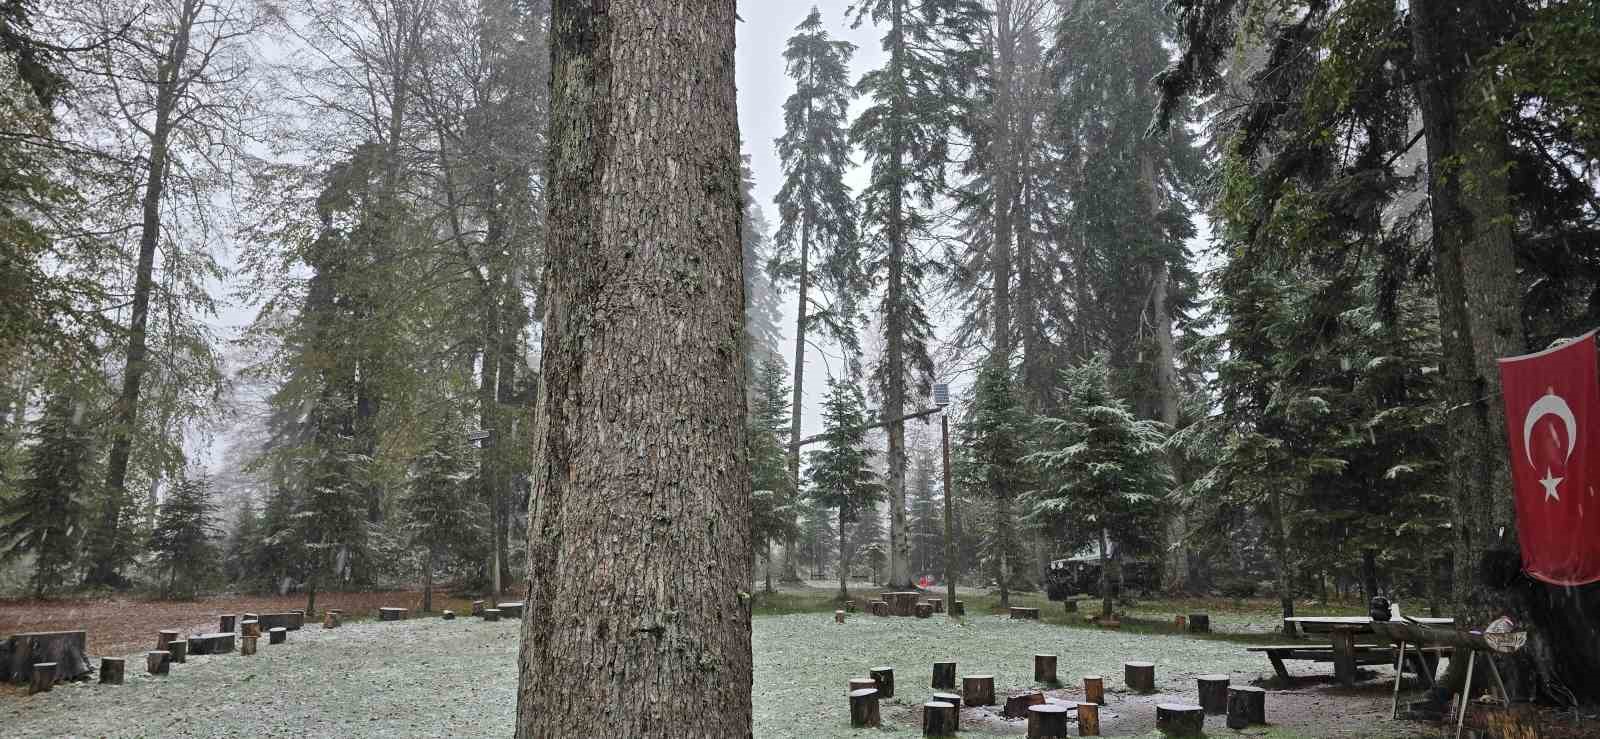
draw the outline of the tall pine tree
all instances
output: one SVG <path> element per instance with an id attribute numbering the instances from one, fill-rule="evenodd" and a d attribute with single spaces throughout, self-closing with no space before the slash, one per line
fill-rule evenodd
<path id="1" fill-rule="evenodd" d="M 45 597 L 72 584 L 86 518 L 95 455 L 93 437 L 84 424 L 84 405 L 70 394 L 59 391 L 48 398 L 41 417 L 33 426 L 34 445 L 29 449 L 24 476 L 17 485 L 18 496 L 0 506 L 0 557 L 9 560 L 28 554 L 34 557 L 34 571 L 28 583 L 35 597 Z"/>
<path id="2" fill-rule="evenodd" d="M 837 509 L 839 598 L 848 598 L 847 583 L 853 561 L 851 556 L 862 538 L 850 536 L 850 530 L 865 518 L 876 516 L 875 506 L 883 497 L 882 486 L 869 465 L 875 452 L 866 445 L 866 427 L 869 422 L 865 408 L 865 398 L 859 387 L 844 381 L 835 380 L 830 382 L 823 410 L 823 448 L 809 453 L 807 476 L 810 499 L 820 509 Z"/>

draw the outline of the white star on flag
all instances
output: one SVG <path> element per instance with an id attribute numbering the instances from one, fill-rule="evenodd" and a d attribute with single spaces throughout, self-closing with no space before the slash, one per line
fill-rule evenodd
<path id="1" fill-rule="evenodd" d="M 1553 497 L 1558 503 L 1560 500 L 1557 488 L 1560 482 L 1564 481 L 1564 478 L 1555 477 L 1547 467 L 1546 476 L 1538 482 L 1545 487 L 1546 499 L 1547 503 Z"/>

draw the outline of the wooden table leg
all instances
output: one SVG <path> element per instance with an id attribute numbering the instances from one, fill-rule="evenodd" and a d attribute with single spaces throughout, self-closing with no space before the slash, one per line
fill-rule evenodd
<path id="1" fill-rule="evenodd" d="M 1355 685 L 1356 669 L 1354 650 L 1354 635 L 1351 630 L 1335 628 L 1330 632 L 1334 661 L 1336 679 L 1342 686 L 1349 687 Z"/>
<path id="2" fill-rule="evenodd" d="M 1292 679 L 1281 657 L 1276 652 L 1270 651 L 1267 654 L 1277 674 L 1287 685 Z"/>
<path id="3" fill-rule="evenodd" d="M 1407 643 L 1403 641 L 1398 642 L 1399 651 L 1398 658 L 1395 664 L 1396 671 L 1392 702 L 1391 719 L 1399 719 L 1398 708 L 1398 702 L 1407 654 Z"/>

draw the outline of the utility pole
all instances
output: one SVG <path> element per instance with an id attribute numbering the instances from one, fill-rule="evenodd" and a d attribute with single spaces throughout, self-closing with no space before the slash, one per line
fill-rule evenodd
<path id="1" fill-rule="evenodd" d="M 943 484 L 944 490 L 944 521 L 945 573 L 947 590 L 946 603 L 946 612 L 952 618 L 956 618 L 956 554 L 953 529 L 953 491 L 950 468 L 950 451 L 948 416 L 945 410 L 949 404 L 949 389 L 947 384 L 941 383 L 933 386 L 933 399 L 941 417 Z"/>

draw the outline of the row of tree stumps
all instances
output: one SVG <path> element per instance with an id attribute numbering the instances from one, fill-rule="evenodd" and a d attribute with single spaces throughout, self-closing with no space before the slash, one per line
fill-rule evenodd
<path id="1" fill-rule="evenodd" d="M 946 605 L 943 598 L 935 597 L 922 598 L 922 593 L 917 591 L 881 592 L 878 599 L 868 602 L 868 614 L 887 618 L 891 616 L 927 618 L 946 611 Z M 857 612 L 857 603 L 853 600 L 846 600 L 843 604 L 844 608 L 835 611 L 835 619 L 837 623 L 844 623 L 847 614 Z M 952 616 L 964 616 L 964 601 L 955 601 L 949 605 L 949 611 Z"/>
<path id="2" fill-rule="evenodd" d="M 1156 706 L 1157 730 L 1168 737 L 1203 737 L 1205 715 L 1227 715 L 1227 726 L 1236 729 L 1265 724 L 1265 689 L 1231 685 L 1228 675 L 1214 674 L 1197 677 L 1198 705 L 1164 703 Z M 1100 707 L 1106 704 L 1104 677 L 1097 675 L 1083 676 L 1083 700 L 1074 704 L 1049 699 L 1043 690 L 1030 689 L 1009 693 L 1000 715 L 1012 719 L 1026 718 L 1029 739 L 1059 739 L 1069 736 L 1074 717 L 1079 736 L 1100 736 Z M 923 735 L 929 737 L 951 736 L 960 732 L 960 712 L 963 705 L 973 709 L 997 705 L 994 675 L 980 674 L 962 676 L 957 690 L 957 664 L 952 661 L 933 663 L 930 687 L 935 690 L 922 706 Z M 847 687 L 852 728 L 877 727 L 881 723 L 879 701 L 896 697 L 893 667 L 872 668 L 866 678 L 850 678 Z M 1124 663 L 1124 683 L 1130 692 L 1145 694 L 1156 693 L 1154 663 L 1132 661 Z M 1034 684 L 1059 688 L 1057 654 L 1035 654 Z"/>

